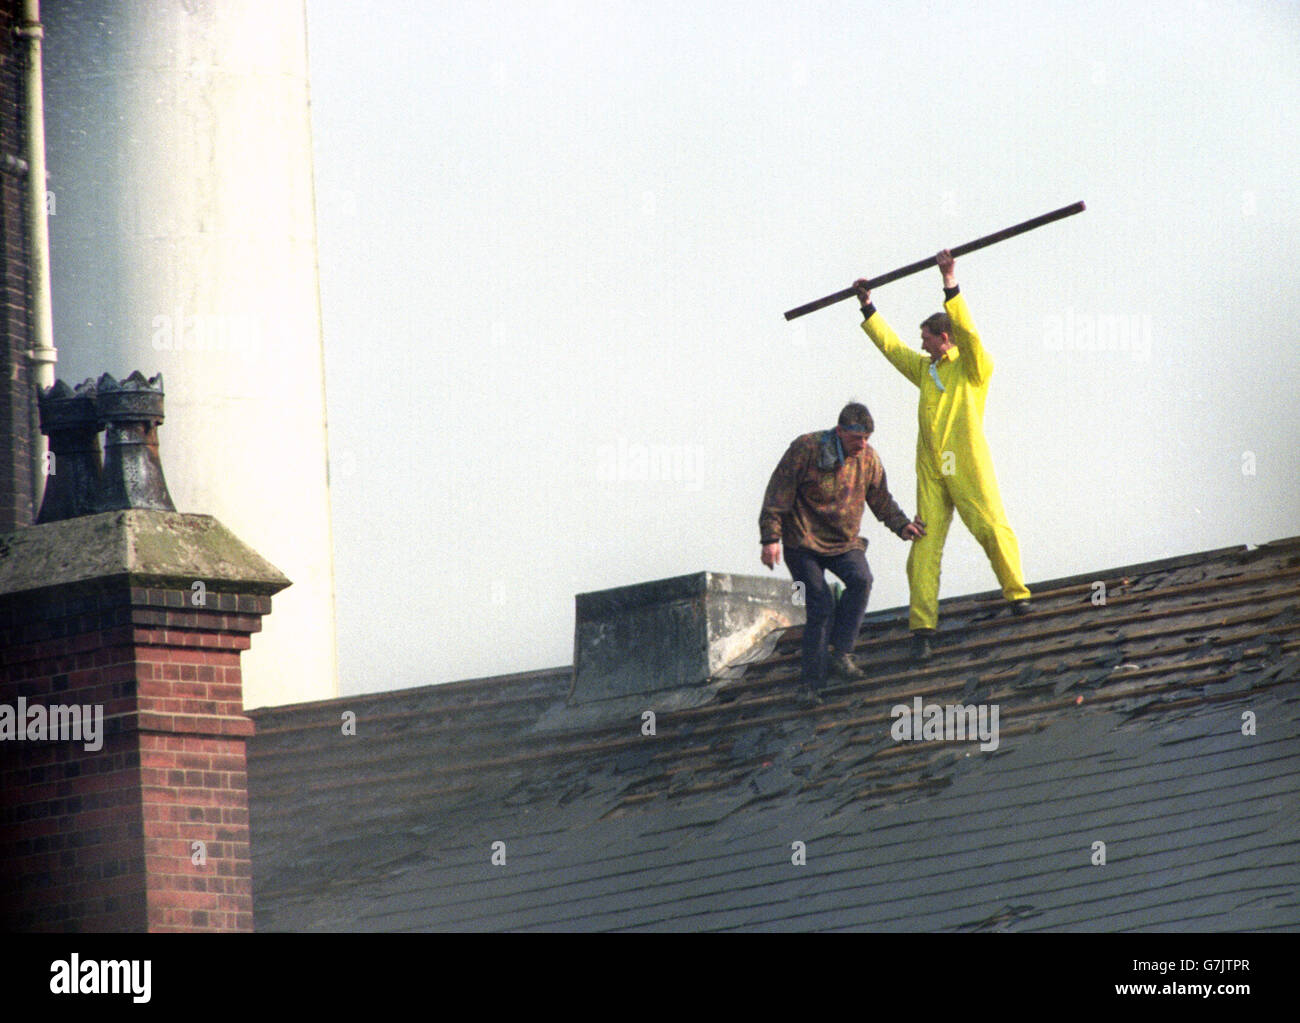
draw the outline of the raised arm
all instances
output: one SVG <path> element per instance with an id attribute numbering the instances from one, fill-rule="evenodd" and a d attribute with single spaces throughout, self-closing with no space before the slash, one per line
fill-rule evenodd
<path id="1" fill-rule="evenodd" d="M 987 384 L 993 372 L 993 360 L 983 345 L 955 278 L 955 260 L 947 249 L 938 254 L 936 261 L 942 274 L 945 293 L 944 307 L 952 323 L 952 341 L 961 353 L 961 363 L 972 383 L 978 386 Z"/>
<path id="2" fill-rule="evenodd" d="M 916 386 L 920 387 L 925 374 L 928 360 L 924 355 L 905 346 L 870 301 L 870 293 L 863 279 L 853 284 L 861 303 L 864 320 L 861 327 L 894 367 Z"/>

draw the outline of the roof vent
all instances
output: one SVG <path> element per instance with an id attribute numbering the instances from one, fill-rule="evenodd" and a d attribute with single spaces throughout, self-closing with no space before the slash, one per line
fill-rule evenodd
<path id="1" fill-rule="evenodd" d="M 657 581 L 583 594 L 576 596 L 574 680 L 571 700 L 581 703 L 703 685 L 724 667 L 753 649 L 771 631 L 804 622 L 804 606 L 794 604 L 792 583 L 775 579 L 704 572 Z"/>

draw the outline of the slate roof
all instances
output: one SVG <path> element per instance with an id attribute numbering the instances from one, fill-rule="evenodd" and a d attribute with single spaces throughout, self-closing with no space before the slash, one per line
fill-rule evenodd
<path id="1" fill-rule="evenodd" d="M 1033 585 L 1035 614 L 1013 619 L 996 592 L 943 600 L 941 642 L 932 663 L 910 663 L 905 608 L 868 614 L 856 654 L 873 678 L 832 690 L 826 707 L 805 710 L 794 701 L 800 628 L 788 629 L 699 689 L 580 707 L 568 706 L 569 667 L 257 711 L 249 759 L 255 923 L 258 930 L 333 931 L 481 930 L 1264 931 L 1300 928 L 1300 537 L 1251 548 L 1230 548 Z M 996 752 L 969 742 L 898 742 L 890 735 L 891 706 L 924 702 L 998 705 L 1000 734 Z M 642 710 L 656 710 L 656 735 L 642 736 Z M 356 713 L 356 736 L 341 734 L 343 712 Z M 490 863 L 495 842 L 505 843 L 505 865 Z M 1254 715 L 1255 735 L 1242 734 L 1245 711 Z M 804 844 L 806 865 L 792 863 L 796 841 Z M 1105 865 L 1093 864 L 1096 842 L 1105 843 Z"/>

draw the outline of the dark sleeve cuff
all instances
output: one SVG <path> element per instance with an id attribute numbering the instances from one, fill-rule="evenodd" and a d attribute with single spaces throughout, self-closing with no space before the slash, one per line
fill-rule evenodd
<path id="1" fill-rule="evenodd" d="M 868 319 L 877 312 L 874 303 L 869 303 L 861 307 L 864 321 Z"/>
<path id="2" fill-rule="evenodd" d="M 960 291 L 960 286 L 958 285 L 951 288 L 944 287 L 944 295 L 945 301 L 949 300 L 957 295 Z"/>
<path id="3" fill-rule="evenodd" d="M 778 536 L 777 538 L 767 539 L 761 539 L 760 542 L 761 545 L 767 545 L 782 542 Z"/>

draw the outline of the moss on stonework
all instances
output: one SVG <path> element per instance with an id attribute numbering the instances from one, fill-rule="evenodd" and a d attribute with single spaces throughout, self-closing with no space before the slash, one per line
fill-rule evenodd
<path id="1" fill-rule="evenodd" d="M 0 594 L 125 575 L 136 585 L 189 587 L 194 580 L 202 580 L 211 588 L 270 595 L 290 584 L 288 578 L 211 516 L 141 509 L 103 513 L 34 526 L 0 537 Z"/>

